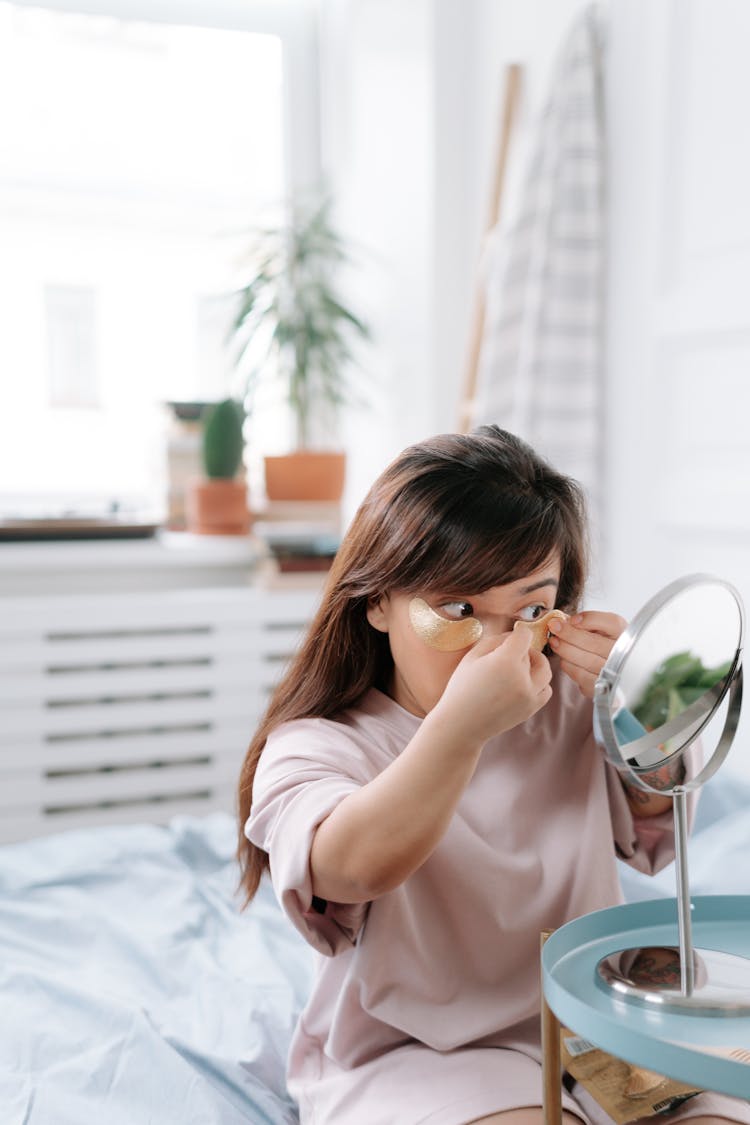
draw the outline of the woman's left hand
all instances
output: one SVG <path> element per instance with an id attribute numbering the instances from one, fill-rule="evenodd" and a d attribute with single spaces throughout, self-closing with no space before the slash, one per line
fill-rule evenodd
<path id="1" fill-rule="evenodd" d="M 594 686 L 615 642 L 626 627 L 627 621 L 615 614 L 593 611 L 586 611 L 580 614 L 573 615 L 566 621 L 553 619 L 549 626 L 550 633 L 549 644 L 552 651 L 560 657 L 561 669 L 576 683 L 583 694 L 591 700 L 594 696 Z"/>

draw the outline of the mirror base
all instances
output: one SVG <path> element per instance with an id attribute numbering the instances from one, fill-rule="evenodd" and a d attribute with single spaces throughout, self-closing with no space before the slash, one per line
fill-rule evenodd
<path id="1" fill-rule="evenodd" d="M 723 1017 L 742 1016 L 750 1014 L 750 958 L 711 949 L 694 949 L 692 983 L 686 988 L 682 982 L 679 949 L 674 947 L 644 947 L 618 951 L 599 961 L 597 968 L 597 983 L 607 991 L 611 991 L 624 1000 L 664 1011 L 673 1010 L 688 1014 Z"/>

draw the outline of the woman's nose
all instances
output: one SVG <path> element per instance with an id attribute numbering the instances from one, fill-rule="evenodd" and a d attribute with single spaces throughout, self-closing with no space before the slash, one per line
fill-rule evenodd
<path id="1" fill-rule="evenodd" d="M 483 636 L 498 640 L 503 640 L 507 638 L 512 630 L 510 623 L 506 621 L 485 621 L 483 624 Z"/>

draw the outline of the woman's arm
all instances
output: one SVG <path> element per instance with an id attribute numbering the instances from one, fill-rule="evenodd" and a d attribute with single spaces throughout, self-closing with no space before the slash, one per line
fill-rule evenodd
<path id="1" fill-rule="evenodd" d="M 652 793 L 630 784 L 621 778 L 629 805 L 634 815 L 640 817 L 648 817 L 655 816 L 671 808 L 673 804 L 673 798 Z M 678 778 L 674 776 L 674 770 L 679 769 L 684 776 L 684 765 L 680 762 L 677 766 L 667 763 L 652 772 L 643 775 L 643 780 L 656 789 L 662 788 L 666 789 L 678 784 L 682 777 Z"/>
<path id="2" fill-rule="evenodd" d="M 318 827 L 313 842 L 310 861 L 314 895 L 338 903 L 367 902 L 397 887 L 428 858 L 444 834 L 459 801 L 474 772 L 483 747 L 491 737 L 526 720 L 549 700 L 551 672 L 547 658 L 529 649 L 530 633 L 525 630 L 510 634 L 505 640 L 483 639 L 464 656 L 450 678 L 441 697 L 403 751 L 383 772 L 356 792 L 346 797 Z"/>
<path id="3" fill-rule="evenodd" d="M 672 807 L 673 801 L 671 797 L 662 797 L 630 785 L 625 780 L 621 778 L 629 806 L 634 816 L 647 818 L 655 816 L 666 811 Z"/>

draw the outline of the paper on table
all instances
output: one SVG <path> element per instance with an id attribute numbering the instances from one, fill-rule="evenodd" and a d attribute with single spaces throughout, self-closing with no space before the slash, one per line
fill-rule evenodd
<path id="1" fill-rule="evenodd" d="M 667 1111 L 700 1092 L 699 1088 L 664 1077 L 644 1068 L 636 1067 L 603 1051 L 566 1028 L 561 1028 L 561 1047 L 562 1067 L 584 1087 L 617 1125 L 626 1125 L 630 1122 Z"/>

